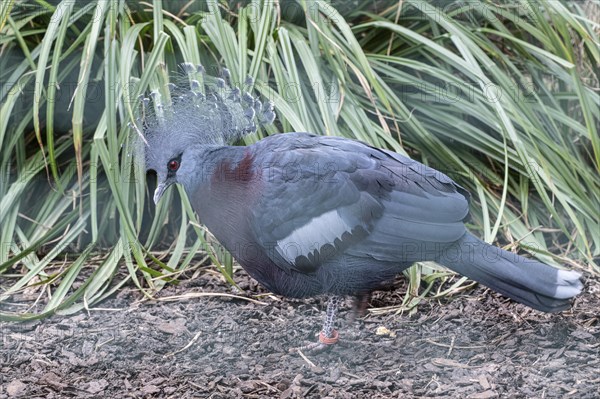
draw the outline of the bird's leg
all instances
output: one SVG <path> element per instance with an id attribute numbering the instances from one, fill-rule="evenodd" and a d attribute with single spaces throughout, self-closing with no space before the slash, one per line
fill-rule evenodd
<path id="1" fill-rule="evenodd" d="M 350 328 L 346 330 L 344 334 L 345 336 L 343 343 L 349 345 L 353 342 L 357 342 L 360 341 L 360 334 L 358 330 L 358 326 L 356 322 L 357 318 L 361 318 L 365 316 L 368 307 L 371 299 L 371 292 L 364 292 L 356 295 L 354 299 L 353 308 L 353 312 L 350 313 L 350 321 L 349 319 Z"/>
<path id="2" fill-rule="evenodd" d="M 297 348 L 297 350 L 317 353 L 322 351 L 334 344 L 337 343 L 339 336 L 337 331 L 335 328 L 335 319 L 338 308 L 343 298 L 336 296 L 331 296 L 327 303 L 327 308 L 323 326 L 321 332 L 320 332 L 318 341 Z"/>
<path id="3" fill-rule="evenodd" d="M 319 342 L 320 342 L 326 345 L 335 344 L 338 340 L 338 333 L 335 329 L 335 321 L 336 315 L 339 305 L 342 301 L 342 298 L 337 296 L 331 296 L 327 303 L 327 308 L 324 323 L 321 331 L 319 335 Z"/>
<path id="4" fill-rule="evenodd" d="M 370 301 L 372 296 L 370 291 L 356 296 L 354 302 L 354 311 L 351 316 L 351 321 L 354 322 L 357 317 L 361 317 L 365 316 Z"/>

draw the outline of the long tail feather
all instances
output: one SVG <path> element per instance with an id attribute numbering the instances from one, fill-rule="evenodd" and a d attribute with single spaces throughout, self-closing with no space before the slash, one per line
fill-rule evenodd
<path id="1" fill-rule="evenodd" d="M 570 299 L 580 293 L 583 286 L 580 280 L 581 274 L 574 271 L 561 270 L 534 260 L 525 258 L 488 244 L 467 232 L 450 250 L 446 251 L 438 261 L 445 266 L 486 286 L 508 297 L 535 309 L 546 312 L 557 312 L 570 308 Z"/>

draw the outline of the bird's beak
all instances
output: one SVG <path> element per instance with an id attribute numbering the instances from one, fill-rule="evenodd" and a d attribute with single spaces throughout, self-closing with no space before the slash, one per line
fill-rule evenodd
<path id="1" fill-rule="evenodd" d="M 157 205 L 164 192 L 168 186 L 165 182 L 160 182 L 156 188 L 154 194 L 153 199 L 155 204 Z"/>

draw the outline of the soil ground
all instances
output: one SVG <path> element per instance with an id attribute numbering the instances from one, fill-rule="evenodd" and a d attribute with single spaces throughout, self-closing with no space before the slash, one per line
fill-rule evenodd
<path id="1" fill-rule="evenodd" d="M 529 309 L 479 287 L 456 297 L 422 303 L 412 316 L 396 314 L 378 315 L 371 312 L 353 321 L 352 302 L 349 298 L 340 314 L 340 338 L 356 337 L 349 345 L 338 345 L 319 355 L 288 353 L 288 349 L 314 339 L 323 318 L 324 298 L 292 301 L 270 296 L 241 272 L 236 276 L 247 298 L 258 298 L 263 304 L 225 296 L 192 297 L 190 293 L 232 294 L 232 290 L 214 271 L 207 270 L 196 277 L 165 288 L 157 295 L 162 300 L 145 300 L 135 288 L 127 288 L 87 312 L 18 324 L 0 323 L 0 398 L 120 398 L 426 398 L 599 398 L 600 392 L 600 280 L 587 278 L 585 292 L 577 298 L 571 310 L 557 314 L 546 314 Z M 376 293 L 371 301 L 371 309 L 400 304 L 405 290 L 400 279 L 395 290 Z"/>

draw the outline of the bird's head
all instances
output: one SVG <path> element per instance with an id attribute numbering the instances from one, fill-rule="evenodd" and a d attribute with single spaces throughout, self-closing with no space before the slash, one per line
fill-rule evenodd
<path id="1" fill-rule="evenodd" d="M 181 146 L 177 145 L 177 141 L 163 143 L 159 151 L 146 151 L 146 169 L 156 172 L 157 178 L 157 186 L 154 192 L 153 199 L 156 205 L 168 187 L 176 183 L 182 184 L 186 188 L 192 187 L 194 178 L 199 176 L 202 166 L 201 156 L 206 145 L 200 144 L 185 146 Z"/>
<path id="2" fill-rule="evenodd" d="M 204 75 L 204 68 L 185 62 L 181 67 L 187 75 L 184 80 L 185 85 L 170 84 L 162 92 L 155 90 L 150 93 L 149 98 L 141 97 L 142 112 L 141 129 L 136 128 L 138 134 L 137 146 L 138 158 L 145 160 L 145 169 L 157 172 L 158 184 L 153 197 L 155 204 L 159 201 L 167 188 L 176 182 L 187 186 L 200 171 L 202 148 L 218 146 L 231 145 L 246 135 L 256 131 L 257 123 L 262 124 L 272 123 L 274 119 L 273 103 L 269 101 L 263 103 L 243 89 L 250 89 L 253 84 L 252 78 L 247 77 L 241 89 L 230 85 L 231 76 L 228 70 L 223 69 L 223 78 L 212 78 Z"/>
<path id="3" fill-rule="evenodd" d="M 149 166 L 149 169 L 155 171 L 158 179 L 158 183 L 153 196 L 154 203 L 157 204 L 167 188 L 173 184 L 179 182 L 179 176 L 185 176 L 188 168 L 182 168 L 183 157 L 185 150 L 178 153 L 177 151 L 167 153 L 158 160 L 157 159 L 156 165 Z"/>

